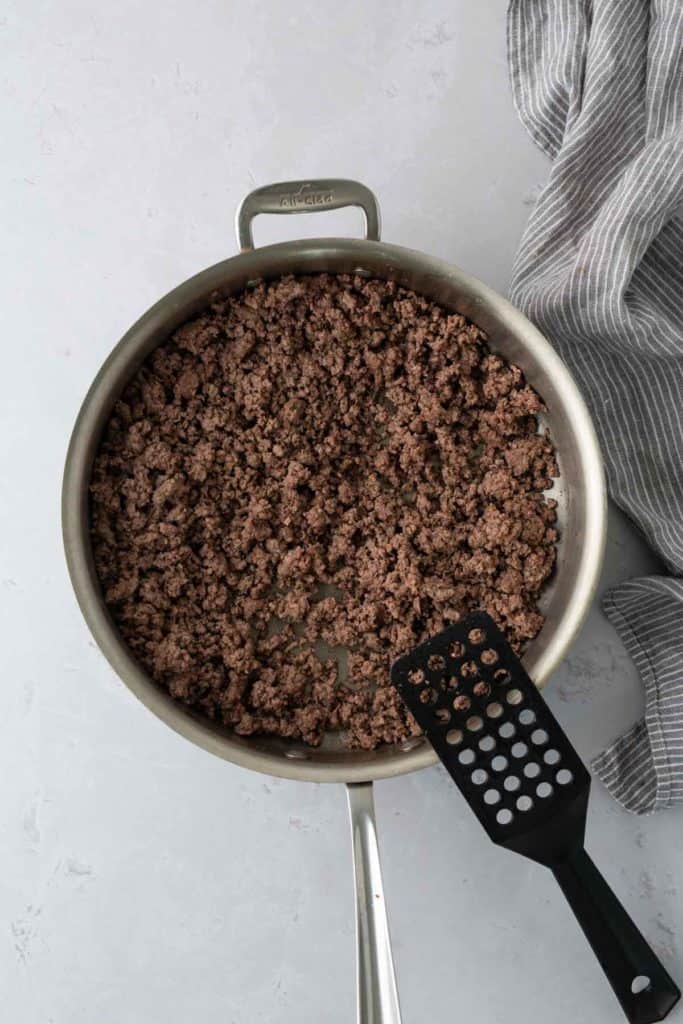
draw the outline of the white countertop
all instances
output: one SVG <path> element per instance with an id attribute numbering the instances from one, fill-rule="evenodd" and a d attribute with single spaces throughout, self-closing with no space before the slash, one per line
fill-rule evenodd
<path id="1" fill-rule="evenodd" d="M 415 3 L 210 0 L 164 3 L 9 0 L 0 19 L 3 140 L 2 194 L 5 230 L 2 282 L 4 390 L 0 419 L 0 596 L 2 631 L 0 786 L 0 975 L 4 1019 L 15 1024 L 345 1024 L 354 1019 L 353 901 L 344 790 L 260 777 L 222 762 L 176 736 L 137 703 L 93 646 L 73 598 L 62 558 L 58 506 L 62 461 L 73 420 L 88 383 L 119 336 L 155 299 L 193 272 L 234 252 L 232 214 L 246 190 L 274 180 L 322 175 L 356 177 L 374 188 L 382 205 L 385 238 L 453 261 L 504 291 L 515 249 L 547 164 L 519 125 L 508 93 L 502 0 Z M 376 786 L 382 854 L 404 1024 L 451 1020 L 531 1024 L 621 1021 L 619 1008 L 548 872 L 491 846 L 443 771 L 434 768 Z M 590 811 L 588 847 L 673 974 L 683 979 L 682 808 L 643 820 L 627 815 L 595 784 Z M 545 692 L 582 754 L 592 755 L 641 712 L 641 687 L 618 639 L 596 606 L 570 655 Z M 613 514 L 603 586 L 653 567 L 652 560 L 623 519 Z M 261 219 L 256 242 L 306 234 L 357 233 L 360 217 L 348 211 L 317 218 Z"/>

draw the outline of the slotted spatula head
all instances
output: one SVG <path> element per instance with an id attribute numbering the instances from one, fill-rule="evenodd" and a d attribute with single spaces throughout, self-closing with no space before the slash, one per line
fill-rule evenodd
<path id="1" fill-rule="evenodd" d="M 583 844 L 590 776 L 530 677 L 490 616 L 477 611 L 398 659 L 392 667 L 390 678 L 476 815 L 494 842 L 551 867 Z"/>

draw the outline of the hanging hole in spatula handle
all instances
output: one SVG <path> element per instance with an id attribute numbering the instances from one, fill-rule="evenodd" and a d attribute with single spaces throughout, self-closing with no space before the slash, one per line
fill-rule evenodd
<path id="1" fill-rule="evenodd" d="M 553 866 L 552 870 L 595 953 L 629 1021 L 633 1024 L 651 1024 L 664 1019 L 680 998 L 680 991 L 585 851 L 581 848 L 559 865 Z"/>

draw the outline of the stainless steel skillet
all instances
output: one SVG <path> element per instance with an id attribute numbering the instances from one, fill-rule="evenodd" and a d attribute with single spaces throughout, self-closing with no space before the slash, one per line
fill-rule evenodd
<path id="1" fill-rule="evenodd" d="M 77 599 L 95 640 L 119 676 L 149 709 L 183 736 L 223 758 L 249 769 L 302 781 L 346 782 L 351 816 L 356 894 L 358 953 L 358 1020 L 364 1024 L 398 1024 L 400 1016 L 381 879 L 372 794 L 373 781 L 433 765 L 437 759 L 430 746 L 421 740 L 368 752 L 344 750 L 333 736 L 317 750 L 271 737 L 241 737 L 179 705 L 157 686 L 127 650 L 105 608 L 94 567 L 90 543 L 88 491 L 92 462 L 104 424 L 121 392 L 148 354 L 178 326 L 206 306 L 213 293 L 237 293 L 255 279 L 319 272 L 356 272 L 397 282 L 469 317 L 488 332 L 491 348 L 519 365 L 547 404 L 546 420 L 558 453 L 561 474 L 552 494 L 557 499 L 561 534 L 556 574 L 544 595 L 545 626 L 523 658 L 528 672 L 540 687 L 564 656 L 588 610 L 600 572 L 605 538 L 606 502 L 601 455 L 588 411 L 566 367 L 539 331 L 500 295 L 456 267 L 413 250 L 380 242 L 380 211 L 372 191 L 357 182 L 333 179 L 273 184 L 248 194 L 235 218 L 241 254 L 200 272 L 163 297 L 134 324 L 105 361 L 82 404 L 72 435 L 65 466 L 62 500 L 63 535 L 68 565 Z M 254 250 L 251 223 L 259 213 L 291 214 L 337 208 L 349 205 L 361 207 L 366 221 L 366 239 L 327 238 L 287 242 Z"/>

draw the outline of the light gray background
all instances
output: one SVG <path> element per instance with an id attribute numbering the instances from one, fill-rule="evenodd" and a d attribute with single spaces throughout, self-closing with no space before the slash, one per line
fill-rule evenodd
<path id="1" fill-rule="evenodd" d="M 453 261 L 505 291 L 514 250 L 547 165 L 518 124 L 507 86 L 503 2 L 309 2 L 49 2 L 10 0 L 2 20 L 3 381 L 0 432 L 2 683 L 0 687 L 0 978 L 4 1020 L 25 1024 L 347 1024 L 355 1015 L 351 866 L 343 789 L 290 783 L 247 773 L 190 746 L 139 706 L 95 650 L 72 597 L 61 554 L 58 504 L 61 468 L 71 424 L 88 384 L 120 334 L 158 297 L 193 272 L 234 252 L 232 217 L 241 195 L 256 185 L 294 176 L 356 176 L 376 190 L 382 204 L 385 237 Z M 442 770 L 434 769 L 378 785 L 376 795 L 388 899 L 405 1024 L 442 1020 L 528 1022 L 620 1021 L 620 1012 L 568 910 L 545 871 L 490 846 Z M 592 798 L 588 845 L 672 972 L 683 977 L 681 810 L 636 820 L 614 804 L 597 784 Z M 614 632 L 596 609 L 547 693 L 582 754 L 592 755 L 640 713 L 641 687 Z M 654 565 L 623 520 L 613 515 L 603 586 Z M 256 240 L 359 231 L 359 216 L 349 212 L 320 217 L 258 222 Z"/>

